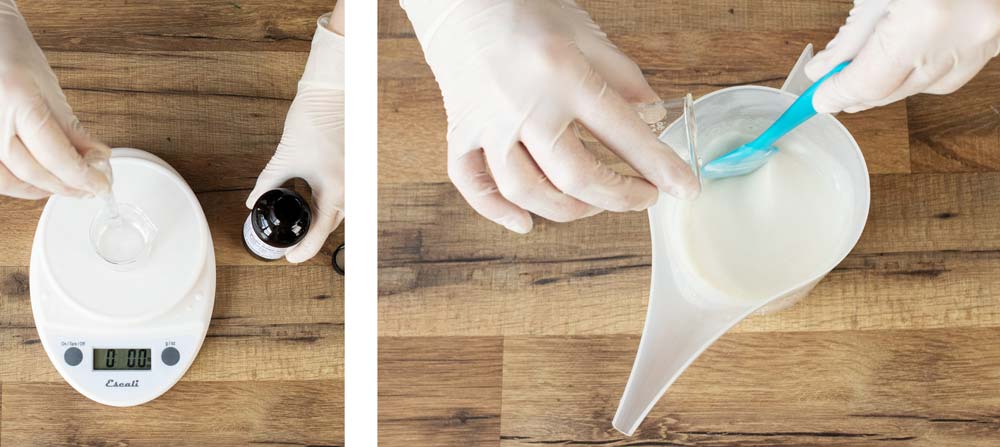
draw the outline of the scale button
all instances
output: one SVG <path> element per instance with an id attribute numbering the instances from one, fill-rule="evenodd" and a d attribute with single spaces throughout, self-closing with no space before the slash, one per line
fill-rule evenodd
<path id="1" fill-rule="evenodd" d="M 163 350 L 161 354 L 161 361 L 168 366 L 172 366 L 178 363 L 180 355 L 178 350 L 174 347 L 168 347 Z"/>
<path id="2" fill-rule="evenodd" d="M 64 355 L 64 359 L 67 364 L 71 366 L 77 366 L 82 362 L 83 356 L 82 352 L 79 348 L 71 347 L 65 351 Z"/>

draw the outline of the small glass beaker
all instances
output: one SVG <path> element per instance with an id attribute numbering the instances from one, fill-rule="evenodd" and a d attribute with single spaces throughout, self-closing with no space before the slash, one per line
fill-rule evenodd
<path id="1" fill-rule="evenodd" d="M 157 230 L 153 223 L 142 210 L 130 204 L 118 203 L 114 207 L 108 206 L 102 207 L 91 223 L 90 234 L 91 243 L 96 253 L 116 270 L 127 270 L 139 265 L 149 256 Z"/>
<path id="2" fill-rule="evenodd" d="M 682 97 L 642 104 L 632 105 L 637 114 L 655 136 L 660 137 L 676 120 L 680 124 L 679 128 L 683 130 L 681 139 L 660 140 L 671 147 L 688 164 L 701 186 L 701 167 L 704 162 L 699 155 L 697 136 L 697 129 L 693 96 L 689 93 Z M 604 144 L 579 123 L 574 123 L 574 132 L 588 149 L 599 154 L 610 152 Z"/>
<path id="3" fill-rule="evenodd" d="M 137 266 L 149 256 L 157 230 L 156 226 L 140 208 L 130 204 L 117 202 L 113 189 L 97 194 L 103 205 L 91 222 L 90 233 L 91 244 L 96 253 L 116 270 L 121 271 L 129 270 Z M 96 151 L 92 151 L 84 157 L 87 164 L 107 177 L 109 188 L 115 183 L 110 158 Z"/>

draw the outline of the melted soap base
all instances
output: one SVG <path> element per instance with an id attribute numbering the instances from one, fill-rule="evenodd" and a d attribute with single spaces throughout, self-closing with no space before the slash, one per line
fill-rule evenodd
<path id="1" fill-rule="evenodd" d="M 699 198 L 679 205 L 676 217 L 676 235 L 687 263 L 710 287 L 733 299 L 767 299 L 789 290 L 832 268 L 830 264 L 842 249 L 851 217 L 848 172 L 821 150 L 787 139 L 765 166 L 746 176 L 707 181 Z M 733 134 L 715 139 L 707 152 L 723 152 L 750 140 L 746 136 Z"/>

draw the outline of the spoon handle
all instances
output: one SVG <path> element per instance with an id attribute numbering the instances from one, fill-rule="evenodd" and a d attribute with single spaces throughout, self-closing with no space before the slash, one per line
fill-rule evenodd
<path id="1" fill-rule="evenodd" d="M 805 90 L 781 116 L 765 131 L 748 145 L 755 149 L 765 149 L 770 147 L 786 134 L 818 113 L 813 106 L 813 96 L 818 87 L 833 75 L 839 72 L 851 62 L 846 61 L 839 64 Z"/>

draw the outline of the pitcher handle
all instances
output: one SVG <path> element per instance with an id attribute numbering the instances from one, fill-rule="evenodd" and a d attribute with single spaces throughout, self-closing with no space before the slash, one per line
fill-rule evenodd
<path id="1" fill-rule="evenodd" d="M 805 67 L 814 55 L 812 43 L 806 45 L 806 46 L 786 78 L 780 90 L 799 96 L 814 83 L 805 73 Z"/>

